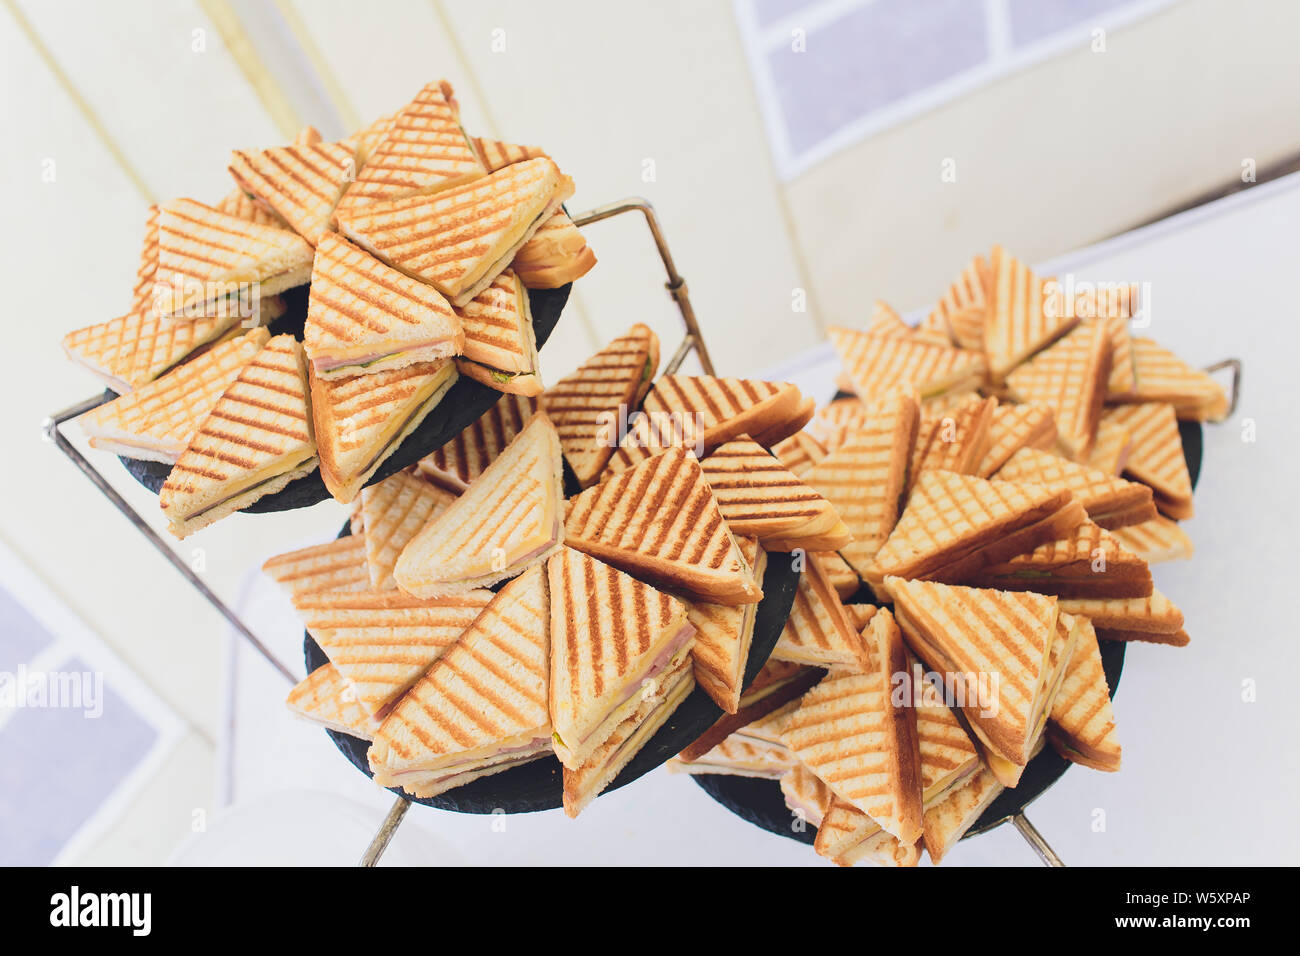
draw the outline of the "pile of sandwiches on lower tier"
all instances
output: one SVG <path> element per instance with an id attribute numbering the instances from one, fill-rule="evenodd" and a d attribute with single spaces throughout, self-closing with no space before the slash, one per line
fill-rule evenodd
<path id="1" fill-rule="evenodd" d="M 300 716 L 371 742 L 368 761 L 378 783 L 424 798 L 552 754 L 563 767 L 563 807 L 574 816 L 617 777 L 697 685 L 728 715 L 744 710 L 742 691 L 768 559 L 791 561 L 787 551 L 833 553 L 851 540 L 834 506 L 779 462 L 769 449 L 807 425 L 814 409 L 792 384 L 658 373 L 659 339 L 638 323 L 537 397 L 507 394 L 488 413 L 414 467 L 360 490 L 348 534 L 326 544 L 271 558 L 264 568 L 288 592 L 306 628 L 329 660 L 291 693 L 288 706 Z M 566 500 L 563 472 L 567 464 L 580 490 Z"/>
<path id="2" fill-rule="evenodd" d="M 688 773 L 728 773 L 779 779 L 790 810 L 818 828 L 815 850 L 838 863 L 915 864 L 923 846 L 936 863 L 1001 792 L 1017 786 L 1030 759 L 1047 743 L 1070 761 L 1107 772 L 1119 769 L 1121 755 L 1098 641 L 1137 641 L 1183 647 L 1189 641 L 1181 611 L 1153 585 L 1151 563 L 1192 556 L 1192 542 L 1176 522 L 1192 516 L 1192 492 L 1178 420 L 1218 420 L 1229 411 L 1223 388 L 1151 342 L 1127 336 L 1138 298 L 1132 287 L 1063 305 L 1058 289 L 996 247 L 989 262 L 977 256 L 930 315 L 914 329 L 879 302 L 865 330 L 831 329 L 849 396 L 817 409 L 809 428 L 778 443 L 773 451 L 789 470 L 833 505 L 853 538 L 848 546 L 809 555 L 789 620 L 767 666 L 741 695 L 739 712 L 726 716 L 669 766 Z M 888 700 L 889 680 L 916 691 L 901 707 Z"/>
<path id="3" fill-rule="evenodd" d="M 184 197 L 151 208 L 129 309 L 123 316 L 69 333 L 62 342 L 67 355 L 99 376 L 119 396 L 80 418 L 93 447 L 174 466 L 160 497 L 172 531 L 181 538 L 317 469 L 334 498 L 351 503 L 387 458 L 440 402 L 461 374 L 510 394 L 536 396 L 542 389 L 528 290 L 560 287 L 588 273 L 596 259 L 562 206 L 574 184 L 541 149 L 467 136 L 451 86 L 443 81 L 430 83 L 404 108 L 339 142 L 326 142 L 310 127 L 288 146 L 233 151 L 228 167 L 237 188 L 215 206 Z M 281 292 L 307 285 L 308 301 L 301 343 L 289 334 L 269 338 L 264 328 L 287 311 Z"/>

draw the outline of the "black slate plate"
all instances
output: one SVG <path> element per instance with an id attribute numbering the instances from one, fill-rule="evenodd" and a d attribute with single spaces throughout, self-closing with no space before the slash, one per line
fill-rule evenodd
<path id="1" fill-rule="evenodd" d="M 816 837 L 816 829 L 803 823 L 800 831 L 792 827 L 794 821 L 777 781 L 729 775 L 692 775 L 692 779 L 713 798 L 743 819 L 770 832 L 811 845 Z M 1020 812 L 1053 785 L 1072 765 L 1048 744 L 1027 766 L 1018 786 L 999 795 L 967 832 L 962 839 L 988 831 Z M 1179 427 L 1184 453 L 1193 487 L 1198 483 L 1203 453 L 1203 433 L 1200 423 L 1180 421 Z M 1119 685 L 1127 645 L 1123 642 L 1100 641 L 1100 647 L 1105 675 L 1113 696 Z"/>
<path id="2" fill-rule="evenodd" d="M 553 755 L 476 781 L 430 798 L 412 800 L 423 805 L 465 813 L 523 813 L 562 807 L 563 782 L 560 763 Z M 722 715 L 720 710 L 698 685 L 667 721 L 615 779 L 606 792 L 625 786 L 667 761 L 700 736 Z M 799 576 L 787 554 L 770 554 L 762 585 L 764 596 L 756 611 L 753 639 L 744 682 L 748 685 L 766 662 L 781 633 L 792 606 Z M 366 755 L 369 742 L 331 730 L 325 730 L 338 748 L 356 768 L 372 778 Z M 328 661 L 326 656 L 309 634 L 304 632 L 304 657 L 308 674 Z M 396 795 L 407 796 L 400 788 L 391 788 Z"/>
<path id="3" fill-rule="evenodd" d="M 367 484 L 373 484 L 412 465 L 420 459 L 448 442 L 492 407 L 503 394 L 463 375 L 423 421 L 379 467 Z M 290 510 L 311 506 L 330 497 L 318 470 L 291 483 L 279 492 L 262 498 L 243 510 L 249 513 L 263 513 Z M 538 347 L 542 347 L 556 326 L 571 289 L 570 284 L 556 289 L 529 290 L 530 304 Z M 301 338 L 306 312 L 306 286 L 286 293 L 287 312 L 268 327 L 273 334 L 291 333 Z M 170 464 L 121 457 L 128 472 L 151 491 L 158 494 L 170 471 Z"/>

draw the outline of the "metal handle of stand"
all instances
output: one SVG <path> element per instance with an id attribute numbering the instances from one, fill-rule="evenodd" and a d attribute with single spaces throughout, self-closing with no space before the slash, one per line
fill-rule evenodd
<path id="1" fill-rule="evenodd" d="M 411 806 L 410 801 L 399 796 L 388 812 L 378 831 L 358 863 L 360 867 L 372 867 L 376 866 L 383 853 L 391 841 L 399 825 Z"/>
<path id="2" fill-rule="evenodd" d="M 104 403 L 103 396 L 96 396 L 54 414 L 42 422 L 42 430 L 46 439 L 56 445 L 98 489 L 172 565 L 254 648 L 273 668 L 292 684 L 299 680 L 209 587 L 180 556 L 108 482 L 63 434 L 59 427 L 63 422 L 79 416 Z"/>
<path id="3" fill-rule="evenodd" d="M 631 211 L 639 211 L 643 214 L 664 266 L 668 279 L 665 286 L 678 307 L 687 331 L 686 337 L 665 367 L 665 374 L 675 373 L 691 350 L 695 351 L 706 374 L 715 375 L 714 367 L 703 340 L 690 300 L 686 282 L 677 270 L 653 207 L 647 200 L 638 196 L 597 207 L 572 217 L 573 222 L 580 227 L 594 223 Z"/>
<path id="4" fill-rule="evenodd" d="M 1029 820 L 1022 811 L 1013 815 L 1010 819 L 1014 826 L 1038 856 L 1044 865 L 1054 867 L 1065 867 L 1064 863 Z"/>
<path id="5" fill-rule="evenodd" d="M 1227 417 L 1231 417 L 1236 411 L 1239 399 L 1243 364 L 1238 358 L 1228 358 L 1208 366 L 1204 370 L 1208 375 L 1226 369 L 1232 369 L 1232 380 Z"/>

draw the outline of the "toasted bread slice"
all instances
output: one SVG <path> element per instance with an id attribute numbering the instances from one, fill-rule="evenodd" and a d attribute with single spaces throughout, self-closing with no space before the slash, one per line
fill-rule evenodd
<path id="1" fill-rule="evenodd" d="M 399 113 L 391 113 L 383 116 L 341 140 L 341 144 L 353 150 L 357 171 L 363 167 L 391 129 Z"/>
<path id="2" fill-rule="evenodd" d="M 847 601 L 860 588 L 860 580 L 858 574 L 838 552 L 827 551 L 825 552 L 815 552 L 810 555 L 812 561 L 820 566 L 822 572 L 828 582 L 842 600 Z"/>
<path id="3" fill-rule="evenodd" d="M 1098 639 L 1129 641 L 1139 641 L 1184 646 L 1190 641 L 1183 628 L 1184 618 L 1181 610 L 1156 588 L 1149 597 L 1118 599 L 1061 599 L 1061 610 L 1088 618 L 1094 625 Z"/>
<path id="4" fill-rule="evenodd" d="M 803 399 L 797 387 L 791 384 L 708 376 L 664 375 L 656 381 L 643 402 L 643 411 L 651 415 L 667 415 L 682 419 L 695 419 L 706 452 L 741 434 L 756 435 L 771 431 L 803 413 Z"/>
<path id="5" fill-rule="evenodd" d="M 563 516 L 562 461 L 556 430 L 544 413 L 539 412 L 482 474 L 440 514 L 428 521 L 401 553 L 393 573 L 399 587 L 411 593 L 430 596 L 471 587 L 485 587 L 518 574 L 556 552 L 562 546 Z"/>
<path id="6" fill-rule="evenodd" d="M 859 398 L 868 401 L 901 388 L 915 389 L 923 399 L 949 391 L 962 391 L 981 383 L 986 371 L 986 361 L 981 353 L 932 345 L 914 338 L 894 338 L 831 326 L 827 331 L 842 364 L 848 385 Z"/>
<path id="7" fill-rule="evenodd" d="M 1022 448 L 1014 454 L 994 476 L 996 480 L 1023 484 L 1033 483 L 1054 491 L 1071 493 L 1087 512 L 1088 517 L 1103 528 L 1110 530 L 1150 520 L 1156 516 L 1156 508 L 1149 487 L 1121 479 L 1036 449 Z"/>
<path id="8" fill-rule="evenodd" d="M 284 220 L 313 246 L 332 231 L 332 218 L 335 207 L 356 170 L 355 152 L 348 146 L 340 143 L 320 143 L 318 134 L 313 141 L 262 150 L 237 150 L 232 153 L 229 171 L 241 189 Z"/>
<path id="9" fill-rule="evenodd" d="M 1123 546 L 1151 564 L 1170 560 L 1190 559 L 1194 552 L 1194 546 L 1190 538 L 1177 523 L 1169 519 L 1158 516 L 1152 520 L 1113 531 L 1115 537 Z"/>
<path id="10" fill-rule="evenodd" d="M 1131 436 L 1131 445 L 1123 470 L 1130 477 L 1152 488 L 1156 506 L 1167 517 L 1179 520 L 1191 518 L 1194 513 L 1192 486 L 1174 408 L 1168 403 L 1142 403 L 1117 406 L 1107 410 L 1103 420 L 1128 430 Z"/>
<path id="11" fill-rule="evenodd" d="M 791 611 L 771 656 L 773 660 L 820 667 L 837 666 L 864 672 L 870 669 L 870 651 L 860 633 L 862 628 L 856 625 L 818 564 L 810 562 L 801 576 Z"/>
<path id="12" fill-rule="evenodd" d="M 348 535 L 325 543 L 271 557 L 262 565 L 262 570 L 280 585 L 291 597 L 321 591 L 356 591 L 370 589 L 370 577 L 366 561 L 364 536 Z"/>
<path id="13" fill-rule="evenodd" d="M 1095 630 L 1087 618 L 1080 617 L 1081 632 L 1067 666 L 1063 683 L 1051 709 L 1047 735 L 1054 748 L 1067 760 L 1099 770 L 1111 772 L 1120 770 L 1122 750 L 1117 737 L 1109 687 L 1106 680 Z"/>
<path id="14" fill-rule="evenodd" d="M 774 456 L 794 475 L 802 477 L 829 453 L 825 445 L 808 431 L 798 431 L 789 437 L 772 445 L 771 450 Z"/>
<path id="15" fill-rule="evenodd" d="M 990 770 L 981 767 L 974 776 L 935 805 L 926 809 L 924 816 L 924 846 L 933 863 L 937 864 L 974 824 L 988 807 L 1005 789 Z"/>
<path id="16" fill-rule="evenodd" d="M 455 494 L 463 492 L 523 429 L 538 407 L 537 400 L 528 396 L 504 395 L 486 412 L 445 444 L 419 461 L 418 468 L 427 480 Z"/>
<path id="17" fill-rule="evenodd" d="M 880 300 L 876 300 L 873 304 L 872 314 L 867 324 L 865 331 L 871 334 L 887 337 L 911 337 L 913 330 L 890 305 Z"/>
<path id="18" fill-rule="evenodd" d="M 473 142 L 477 153 L 488 172 L 494 172 L 506 166 L 529 159 L 548 156 L 540 147 L 514 144 L 490 138 L 474 137 Z"/>
<path id="19" fill-rule="evenodd" d="M 189 444 L 200 424 L 230 385 L 270 338 L 268 331 L 259 328 L 216 345 L 191 361 L 82 416 L 78 420 L 92 447 L 131 458 L 174 463 Z"/>
<path id="20" fill-rule="evenodd" d="M 1019 401 L 1044 405 L 1052 409 L 1057 429 L 1057 438 L 1073 460 L 1085 462 L 1091 452 L 1105 394 L 1111 359 L 1111 345 L 1104 324 L 1092 323 L 1071 332 L 1008 375 L 1006 385 L 1012 396 Z"/>
<path id="21" fill-rule="evenodd" d="M 850 532 L 831 503 L 782 466 L 778 460 L 757 443 L 742 435 L 715 448 L 701 463 L 705 478 L 717 501 L 720 511 L 734 534 L 758 537 L 767 550 L 785 552 L 801 549 L 806 551 L 833 550 L 844 547 L 852 540 Z"/>
<path id="22" fill-rule="evenodd" d="M 1108 420 L 1105 413 L 1099 421 L 1093 448 L 1085 462 L 1090 467 L 1110 475 L 1120 475 L 1132 449 L 1132 436 L 1128 429 L 1123 427 L 1113 420 Z"/>
<path id="23" fill-rule="evenodd" d="M 460 318 L 437 291 L 385 265 L 342 237 L 330 234 L 319 239 L 314 260 L 307 317 L 304 330 L 304 348 L 316 374 L 327 380 L 388 370 L 459 355 L 465 347 L 465 335 Z"/>
<path id="24" fill-rule="evenodd" d="M 1023 447 L 1042 449 L 1052 448 L 1056 437 L 1056 425 L 1051 409 L 1041 405 L 1025 404 L 1000 404 L 994 411 L 990 429 L 989 447 L 975 472 L 979 477 L 988 478 L 997 472 L 1016 451 Z"/>
<path id="25" fill-rule="evenodd" d="M 555 424 L 565 455 L 582 487 L 589 487 L 598 480 L 618 444 L 617 426 L 621 418 L 637 406 L 657 371 L 659 358 L 659 339 L 647 325 L 636 324 L 589 359 L 572 374 L 562 379 L 543 393 L 540 403 Z"/>
<path id="26" fill-rule="evenodd" d="M 592 269 L 597 261 L 583 234 L 562 209 L 548 219 L 519 250 L 512 261 L 511 266 L 525 286 L 531 289 L 557 288 L 580 278 Z"/>
<path id="27" fill-rule="evenodd" d="M 1044 306 L 1043 283 L 1027 266 L 995 245 L 991 256 L 992 294 L 983 332 L 983 349 L 988 358 L 990 373 L 995 384 L 1002 382 L 1013 369 L 1072 330 L 1079 322 L 1078 318 L 1062 308 L 1050 316 Z"/>
<path id="28" fill-rule="evenodd" d="M 664 587 L 699 600 L 728 605 L 757 603 L 763 595 L 723 518 L 695 457 L 676 447 L 612 477 L 574 497 L 566 524 L 567 544 Z"/>
<path id="29" fill-rule="evenodd" d="M 853 540 L 841 549 L 844 558 L 861 577 L 867 574 L 878 551 L 890 535 L 897 521 L 909 462 L 919 420 L 919 408 L 915 395 L 899 392 L 882 400 L 860 427 L 848 432 L 842 444 L 806 473 L 804 480 L 833 504 L 848 528 Z"/>
<path id="30" fill-rule="evenodd" d="M 339 591 L 296 594 L 293 602 L 308 631 L 353 689 L 357 700 L 371 715 L 381 716 L 440 656 L 457 641 L 493 597 L 490 591 L 476 590 L 438 599 L 422 599 L 396 590 L 347 592 Z"/>
<path id="31" fill-rule="evenodd" d="M 291 712 L 308 721 L 363 740 L 372 740 L 381 723 L 359 703 L 352 688 L 333 664 L 325 663 L 292 689 L 285 702 Z"/>
<path id="32" fill-rule="evenodd" d="M 819 829 L 835 795 L 820 779 L 801 763 L 797 763 L 781 776 L 779 783 L 787 807 L 796 818 Z"/>
<path id="33" fill-rule="evenodd" d="M 242 188 L 237 187 L 212 207 L 218 211 L 227 215 L 247 221 L 256 225 L 289 230 L 290 226 L 279 214 L 252 199 Z M 152 281 L 149 290 L 148 302 L 152 303 Z M 156 261 L 157 252 L 155 247 L 154 256 Z"/>
<path id="34" fill-rule="evenodd" d="M 973 395 L 958 402 L 951 410 L 923 411 L 912 453 L 909 474 L 909 490 L 923 472 L 936 469 L 961 474 L 973 474 L 982 462 L 991 442 L 991 426 L 998 403 L 996 398 Z"/>
<path id="35" fill-rule="evenodd" d="M 1134 338 L 1132 342 L 1137 380 L 1136 386 L 1132 392 L 1114 400 L 1125 402 L 1167 402 L 1173 405 L 1179 420 L 1210 421 L 1223 421 L 1229 413 L 1229 398 L 1223 387 L 1207 374 L 1189 366 L 1174 354 L 1146 338 Z"/>
<path id="36" fill-rule="evenodd" d="M 341 379 L 322 379 L 313 372 L 310 376 L 313 421 L 320 452 L 321 472 L 325 485 L 335 499 L 346 504 L 354 500 L 379 467 L 432 411 L 457 381 L 456 367 L 450 360 L 445 359 Z"/>
<path id="37" fill-rule="evenodd" d="M 184 537 L 285 487 L 291 480 L 308 474 L 317 467 L 317 453 L 309 415 L 305 364 L 300 345 L 288 334 L 274 337 L 246 363 L 197 428 L 188 446 L 173 466 L 159 494 L 159 503 L 173 535 Z"/>
<path id="38" fill-rule="evenodd" d="M 688 603 L 688 620 L 697 632 L 692 652 L 695 680 L 724 712 L 734 714 L 739 710 L 744 676 L 753 635 L 757 604 L 727 606 L 695 601 Z M 767 556 L 754 537 L 739 537 L 737 543 L 756 580 L 761 581 L 766 569 Z"/>
<path id="39" fill-rule="evenodd" d="M 828 806 L 814 842 L 815 852 L 841 866 L 850 867 L 864 860 L 883 866 L 916 866 L 919 861 L 919 844 L 905 844 L 879 826 L 874 819 L 850 803 L 835 796 Z"/>
<path id="40" fill-rule="evenodd" d="M 967 583 L 1006 590 L 1026 590 L 1072 598 L 1111 598 L 1144 597 L 1152 594 L 1152 577 L 1146 561 L 1124 548 L 1116 538 L 1091 521 L 1084 521 L 1069 534 L 1059 539 L 1043 543 L 1032 551 L 1015 556 L 1004 562 L 987 566 L 971 577 Z"/>
<path id="41" fill-rule="evenodd" d="M 751 736 L 757 733 L 755 725 L 781 714 L 787 715 L 805 691 L 819 681 L 824 672 L 818 669 L 782 661 L 769 659 L 750 685 L 742 693 L 738 710 L 733 714 L 725 713 L 693 743 L 682 750 L 679 755 L 682 760 L 694 760 L 743 727 Z M 776 733 L 767 735 L 766 739 L 779 740 L 779 728 Z"/>
<path id="42" fill-rule="evenodd" d="M 841 799 L 856 807 L 904 844 L 915 844 L 922 832 L 920 757 L 915 713 L 909 702 L 900 704 L 892 695 L 895 674 L 908 674 L 907 652 L 897 625 L 888 610 L 880 610 L 869 625 L 872 643 L 872 668 L 865 673 L 837 667 L 803 697 L 800 706 L 787 723 L 782 738 L 787 747 Z"/>
<path id="43" fill-rule="evenodd" d="M 454 495 L 407 472 L 400 472 L 361 491 L 360 511 L 367 563 L 372 588 L 379 591 L 397 587 L 393 574 L 398 557 L 412 538 L 431 520 L 446 510 L 455 499 Z"/>

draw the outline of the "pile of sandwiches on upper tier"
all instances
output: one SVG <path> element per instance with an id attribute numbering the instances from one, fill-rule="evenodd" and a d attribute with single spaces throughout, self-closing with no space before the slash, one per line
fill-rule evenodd
<path id="1" fill-rule="evenodd" d="M 1068 760 L 1101 770 L 1118 770 L 1121 755 L 1098 641 L 1135 641 L 1182 646 L 1189 643 L 1181 611 L 1152 583 L 1151 563 L 1192 556 L 1192 543 L 1177 522 L 1192 516 L 1192 490 L 1177 422 L 1224 418 L 1227 397 L 1217 384 L 1147 340 L 1128 337 L 1139 304 L 1134 286 L 1064 300 L 1061 290 L 996 247 L 989 259 L 975 257 L 929 316 L 914 329 L 880 302 L 863 330 L 831 329 L 849 396 L 818 409 L 807 429 L 783 439 L 772 450 L 787 469 L 833 505 L 852 538 L 849 545 L 809 556 L 788 621 L 767 667 L 740 697 L 741 706 L 673 760 L 671 769 L 691 773 L 727 773 L 778 779 L 791 812 L 818 829 L 815 850 L 839 864 L 915 865 L 922 846 L 936 863 L 1003 790 L 1017 786 L 1030 759 L 1047 743 Z M 912 686 L 916 694 L 899 706 L 887 695 L 890 686 Z"/>
<path id="2" fill-rule="evenodd" d="M 542 389 L 528 290 L 560 287 L 592 269 L 596 258 L 562 207 L 574 184 L 541 149 L 467 136 L 449 83 L 431 82 L 406 107 L 339 142 L 326 142 L 309 126 L 291 145 L 233 151 L 228 167 L 237 189 L 214 205 L 183 197 L 151 208 L 129 308 L 123 316 L 69 333 L 62 342 L 69 357 L 93 371 L 119 396 L 80 418 L 91 444 L 116 454 L 174 465 L 160 499 L 173 532 L 182 537 L 283 487 L 317 467 L 332 496 L 351 503 L 380 466 L 435 408 L 462 374 L 503 393 L 537 396 Z M 269 340 L 264 328 L 287 311 L 281 292 L 307 285 L 308 303 L 301 343 L 286 335 Z"/>
<path id="3" fill-rule="evenodd" d="M 833 554 L 851 538 L 835 507 L 778 461 L 770 448 L 807 425 L 813 409 L 791 384 L 703 376 L 659 375 L 660 349 L 656 333 L 637 323 L 539 396 L 508 395 L 462 433 L 409 469 L 359 491 L 348 536 L 269 559 L 263 569 L 286 589 L 307 630 L 330 660 L 290 693 L 288 705 L 299 716 L 370 741 L 369 761 L 377 783 L 428 798 L 474 780 L 553 754 L 563 767 L 563 806 L 573 817 L 615 779 L 698 685 L 727 715 L 744 714 L 754 701 L 743 689 L 767 561 L 793 559 L 785 552 Z M 565 499 L 566 468 L 580 491 Z"/>

